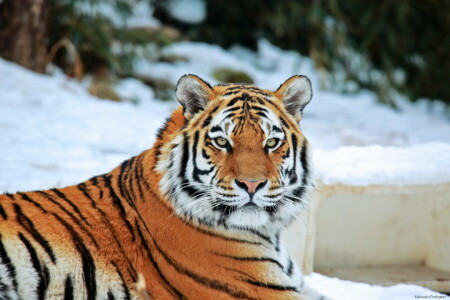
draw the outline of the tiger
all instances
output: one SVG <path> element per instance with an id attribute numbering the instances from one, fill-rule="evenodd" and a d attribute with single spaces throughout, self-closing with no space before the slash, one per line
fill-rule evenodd
<path id="1" fill-rule="evenodd" d="M 0 196 L 0 299 L 16 300 L 21 299 L 234 299 L 327 299 L 306 284 L 299 268 L 290 257 L 280 238 L 281 232 L 305 210 L 313 188 L 311 153 L 310 147 L 299 126 L 304 108 L 312 99 L 312 86 L 307 76 L 296 75 L 290 78 L 273 91 L 246 84 L 219 84 L 212 86 L 196 75 L 189 74 L 181 77 L 176 86 L 175 95 L 180 104 L 159 130 L 152 148 L 123 162 L 109 173 L 93 177 L 77 185 L 40 191 L 7 193 Z M 136 283 L 141 277 L 146 287 L 137 292 Z"/>

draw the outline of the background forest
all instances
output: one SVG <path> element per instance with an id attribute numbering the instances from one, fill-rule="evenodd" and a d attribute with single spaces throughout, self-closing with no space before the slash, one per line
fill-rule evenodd
<path id="1" fill-rule="evenodd" d="M 358 1 L 308 0 L 302 1 L 250 0 L 234 5 L 225 0 L 186 1 L 174 0 L 59 0 L 23 1 L 3 0 L 0 5 L 0 57 L 16 62 L 35 71 L 43 73 L 47 64 L 51 62 L 73 76 L 80 78 L 87 73 L 110 78 L 136 76 L 133 65 L 136 58 L 144 56 L 149 60 L 173 62 L 183 57 L 165 57 L 159 50 L 164 46 L 179 40 L 203 41 L 229 47 L 238 44 L 255 50 L 259 39 L 265 39 L 275 45 L 284 49 L 294 50 L 313 59 L 316 69 L 321 75 L 322 88 L 348 93 L 354 93 L 362 88 L 375 91 L 380 101 L 395 105 L 395 93 L 400 92 L 413 101 L 422 98 L 437 99 L 450 103 L 450 88 L 446 74 L 450 67 L 450 2 L 443 0 L 409 1 Z M 161 26 L 154 26 L 150 23 L 132 24 L 127 20 L 135 11 L 152 10 L 153 16 Z M 244 74 L 230 74 L 230 70 L 221 70 L 216 77 L 223 81 L 249 81 Z M 163 93 L 168 84 L 147 78 L 145 82 Z"/>

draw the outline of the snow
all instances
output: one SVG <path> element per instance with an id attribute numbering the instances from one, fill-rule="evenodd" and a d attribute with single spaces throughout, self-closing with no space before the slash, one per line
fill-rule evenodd
<path id="1" fill-rule="evenodd" d="M 316 177 L 324 184 L 337 184 L 358 185 L 362 186 L 370 184 L 373 185 L 405 185 L 446 183 L 450 182 L 450 144 L 434 142 L 411 146 L 399 147 L 384 147 L 375 145 L 363 147 L 350 146 L 344 147 L 329 151 L 318 149 L 315 150 L 314 157 Z"/>
<path id="2" fill-rule="evenodd" d="M 172 0 L 167 3 L 170 14 L 175 18 L 186 23 L 195 24 L 201 23 L 206 17 L 206 3 L 202 0 Z"/>
<path id="3" fill-rule="evenodd" d="M 151 62 L 142 60 L 136 63 L 138 74 L 169 80 L 174 85 L 182 74 L 191 73 L 199 75 L 212 83 L 218 82 L 213 75 L 215 69 L 224 67 L 244 71 L 254 79 L 256 85 L 274 90 L 285 80 L 295 74 L 307 75 L 313 83 L 314 95 L 311 104 L 306 108 L 301 126 L 313 147 L 317 180 L 327 184 L 342 183 L 352 185 L 385 184 L 413 184 L 450 182 L 450 123 L 444 105 L 423 101 L 413 105 L 398 95 L 396 100 L 399 110 L 378 104 L 373 94 L 367 91 L 347 96 L 320 90 L 320 76 L 309 59 L 289 51 L 283 51 L 262 40 L 256 53 L 236 46 L 229 52 L 215 45 L 187 42 L 177 43 L 163 49 L 165 53 L 186 57 L 188 61 L 179 61 L 172 64 Z M 57 74 L 50 76 L 39 75 L 0 59 L 0 191 L 11 192 L 59 187 L 80 182 L 94 175 L 108 172 L 124 160 L 150 147 L 162 122 L 177 105 L 175 101 L 165 102 L 156 99 L 152 90 L 135 79 L 124 79 L 115 86 L 117 94 L 129 101 L 115 102 L 99 99 L 88 94 L 84 85 Z M 440 295 L 423 288 L 409 285 L 399 285 L 388 288 L 330 278 L 316 273 L 306 278 L 317 290 L 335 299 L 411 299 L 417 296 Z"/>
<path id="4" fill-rule="evenodd" d="M 77 1 L 75 4 L 79 13 L 90 15 L 99 15 L 109 19 L 115 26 L 132 28 L 137 27 L 149 27 L 151 28 L 160 26 L 160 21 L 153 17 L 153 7 L 146 1 L 133 1 L 128 3 L 131 7 L 130 14 L 125 17 L 119 13 L 113 1 L 82 1 L 84 2 Z"/>
<path id="5" fill-rule="evenodd" d="M 425 288 L 413 285 L 401 284 L 388 287 L 384 287 L 375 285 L 371 285 L 332 278 L 327 277 L 318 273 L 314 273 L 309 276 L 306 276 L 306 282 L 312 287 L 322 294 L 336 300 L 388 300 L 409 300 L 417 298 L 428 299 L 447 299 L 447 296 L 430 290 Z"/>
<path id="6" fill-rule="evenodd" d="M 144 97 L 139 106 L 128 103 L 116 103 L 96 98 L 88 94 L 80 84 L 59 76 L 51 77 L 35 74 L 0 59 L 0 135 L 0 190 L 12 192 L 20 190 L 30 190 L 69 185 L 82 181 L 93 175 L 108 172 L 122 161 L 146 149 L 151 147 L 157 129 L 176 105 L 172 103 L 162 103 L 153 98 L 153 92 L 145 86 L 130 79 L 122 82 L 118 89 L 119 95 L 131 97 Z"/>

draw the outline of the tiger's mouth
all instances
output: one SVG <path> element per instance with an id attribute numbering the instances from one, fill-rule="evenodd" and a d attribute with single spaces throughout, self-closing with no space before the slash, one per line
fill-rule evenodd
<path id="1" fill-rule="evenodd" d="M 252 201 L 245 202 L 247 203 L 236 205 L 223 203 L 217 206 L 215 210 L 219 211 L 225 224 L 232 227 L 243 228 L 257 228 L 268 223 L 273 212 L 276 211 L 276 205 L 270 206 L 262 206 Z"/>
<path id="2" fill-rule="evenodd" d="M 264 208 L 259 206 L 253 202 L 249 202 L 239 207 L 236 207 L 230 211 L 226 221 L 227 224 L 238 227 L 248 227 L 255 228 L 261 226 L 269 222 L 270 217 Z"/>

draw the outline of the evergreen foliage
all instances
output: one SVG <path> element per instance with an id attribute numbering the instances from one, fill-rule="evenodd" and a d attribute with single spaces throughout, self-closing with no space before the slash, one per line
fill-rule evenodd
<path id="1" fill-rule="evenodd" d="M 101 0 L 68 0 L 64 1 L 56 0 L 51 0 L 49 22 L 49 47 L 56 44 L 63 38 L 67 38 L 74 46 L 80 56 L 83 63 L 87 71 L 91 71 L 100 66 L 106 66 L 114 70 L 120 67 L 122 57 L 116 57 L 112 52 L 113 43 L 119 32 L 110 19 L 95 10 L 96 5 L 99 5 Z M 55 63 L 63 67 L 71 64 L 70 58 L 61 50 L 57 55 Z M 130 7 L 123 1 L 119 0 L 116 9 L 124 18 L 130 11 Z"/>
<path id="2" fill-rule="evenodd" d="M 187 24 L 180 26 L 192 38 L 222 45 L 226 47 L 236 43 L 255 48 L 258 39 L 265 38 L 274 44 L 285 49 L 293 49 L 314 59 L 318 70 L 327 74 L 327 82 L 331 87 L 350 92 L 362 87 L 378 92 L 380 99 L 390 103 L 391 92 L 395 89 L 414 99 L 425 97 L 439 99 L 450 102 L 450 86 L 445 75 L 450 68 L 450 2 L 445 0 L 403 1 L 378 0 L 356 1 L 334 0 L 307 0 L 301 1 L 279 0 L 251 0 L 241 1 L 238 5 L 226 0 L 205 0 L 207 4 L 207 18 L 202 24 L 191 26 Z M 156 14 L 165 15 L 157 10 Z"/>

